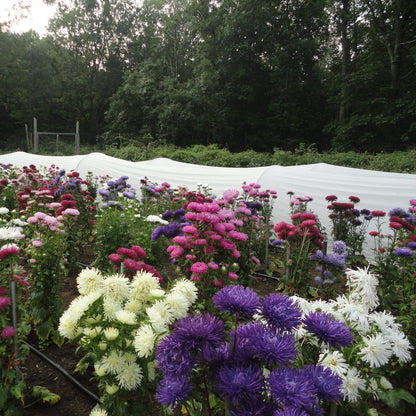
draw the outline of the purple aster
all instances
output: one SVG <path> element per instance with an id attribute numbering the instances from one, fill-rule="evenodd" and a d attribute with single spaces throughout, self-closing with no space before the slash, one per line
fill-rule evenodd
<path id="1" fill-rule="evenodd" d="M 306 371 L 297 369 L 290 367 L 282 367 L 272 370 L 269 376 L 270 393 L 273 400 L 286 406 L 292 406 L 301 409 L 305 409 L 309 408 L 316 403 L 316 396 L 317 390 L 310 376 Z"/>
<path id="2" fill-rule="evenodd" d="M 345 252 L 346 250 L 346 245 L 343 241 L 339 240 L 338 241 L 334 241 L 332 246 L 335 253 L 341 254 Z"/>
<path id="3" fill-rule="evenodd" d="M 330 278 L 332 277 L 332 273 L 328 270 L 326 270 L 323 272 L 323 276 L 326 278 Z"/>
<path id="4" fill-rule="evenodd" d="M 172 211 L 168 210 L 164 212 L 161 216 L 162 219 L 167 220 L 174 216 L 173 215 Z"/>
<path id="5" fill-rule="evenodd" d="M 256 292 L 249 288 L 245 288 L 240 285 L 228 285 L 223 288 L 212 297 L 215 307 L 229 313 L 251 317 L 256 312 L 260 304 L 259 298 Z"/>
<path id="6" fill-rule="evenodd" d="M 188 398 L 188 394 L 192 391 L 192 387 L 188 378 L 184 377 L 167 377 L 165 376 L 160 382 L 157 388 L 156 393 L 156 398 L 162 405 L 175 407 L 177 405 L 181 403 Z"/>
<path id="7" fill-rule="evenodd" d="M 262 368 L 260 366 L 252 364 L 246 365 L 241 363 L 236 365 L 226 365 L 218 370 L 214 378 L 214 387 L 218 393 L 230 401 L 232 405 L 244 405 L 257 400 L 261 394 L 264 386 L 264 380 Z"/>
<path id="8" fill-rule="evenodd" d="M 176 222 L 172 222 L 162 227 L 163 229 L 162 234 L 166 236 L 168 238 L 172 238 L 182 233 L 182 231 L 179 224 Z"/>
<path id="9" fill-rule="evenodd" d="M 407 218 L 409 215 L 404 209 L 400 208 L 393 208 L 388 214 L 391 218 L 391 216 L 395 216 L 403 218 Z"/>
<path id="10" fill-rule="evenodd" d="M 394 254 L 400 257 L 410 257 L 413 255 L 413 251 L 411 248 L 405 247 L 400 247 L 395 250 L 394 249 Z"/>
<path id="11" fill-rule="evenodd" d="M 296 303 L 289 296 L 278 293 L 273 293 L 264 297 L 260 309 L 260 314 L 274 329 L 290 330 L 297 328 L 300 324 L 302 314 Z"/>
<path id="12" fill-rule="evenodd" d="M 306 366 L 305 370 L 309 371 L 310 375 L 315 386 L 317 390 L 318 398 L 328 402 L 333 402 L 341 400 L 343 397 L 341 390 L 342 382 L 341 378 L 330 369 L 319 365 L 315 367 L 313 366 Z"/>
<path id="13" fill-rule="evenodd" d="M 311 312 L 305 316 L 304 321 L 305 328 L 327 344 L 334 347 L 348 346 L 352 343 L 353 339 L 350 329 L 345 323 L 337 320 L 331 315 L 324 312 Z"/>
<path id="14" fill-rule="evenodd" d="M 189 349 L 187 350 L 196 349 L 204 350 L 207 348 L 215 348 L 220 345 L 224 338 L 224 325 L 222 321 L 214 316 L 207 313 L 184 317 L 177 321 L 171 335 L 180 341 L 184 348 Z"/>
<path id="15" fill-rule="evenodd" d="M 361 209 L 360 214 L 361 212 L 361 215 L 369 216 L 371 212 L 369 211 L 371 210 L 365 209 Z"/>
<path id="16" fill-rule="evenodd" d="M 151 234 L 151 238 L 154 242 L 155 241 L 162 235 L 163 229 L 165 227 L 161 226 L 157 226 L 152 232 Z"/>
<path id="17" fill-rule="evenodd" d="M 134 192 L 130 191 L 124 191 L 123 194 L 123 196 L 130 199 L 134 199 L 135 197 L 135 196 Z"/>
<path id="18" fill-rule="evenodd" d="M 186 211 L 184 209 L 180 208 L 173 212 L 173 217 L 175 218 L 180 217 L 184 215 L 185 215 Z"/>
<path id="19" fill-rule="evenodd" d="M 176 338 L 173 334 L 171 334 L 161 340 L 156 349 L 156 353 L 155 358 L 156 358 L 158 367 L 167 375 L 185 376 L 189 375 L 195 363 L 191 356 L 191 352 L 189 350 L 185 350 L 182 342 Z"/>
<path id="20" fill-rule="evenodd" d="M 321 277 L 320 276 L 316 276 L 315 275 L 314 280 L 318 285 L 322 285 L 323 283 L 323 281 Z"/>
<path id="21" fill-rule="evenodd" d="M 301 409 L 291 406 L 290 406 L 283 409 L 279 409 L 272 415 L 275 416 L 307 416 L 310 414 L 305 411 L 306 410 Z"/>
<path id="22" fill-rule="evenodd" d="M 316 250 L 316 251 L 309 255 L 309 259 L 312 260 L 322 260 L 324 256 L 322 251 L 320 250 Z"/>
<path id="23" fill-rule="evenodd" d="M 337 266 L 341 268 L 345 268 L 346 266 L 345 262 L 345 258 L 343 255 L 336 253 L 330 253 L 326 255 L 325 255 L 323 260 L 324 260 L 325 263 L 332 265 Z"/>
<path id="24" fill-rule="evenodd" d="M 413 250 L 415 250 L 416 248 L 416 242 L 412 241 L 411 241 L 407 243 L 407 247 Z"/>
<path id="25" fill-rule="evenodd" d="M 285 241 L 283 240 L 278 240 L 280 239 L 272 241 L 272 243 L 270 244 L 275 245 L 284 245 L 285 243 Z"/>
<path id="26" fill-rule="evenodd" d="M 261 322 L 257 321 L 240 326 L 237 330 L 237 351 L 242 347 L 246 353 L 251 351 L 252 355 L 264 361 L 267 365 L 284 364 L 293 361 L 298 354 L 296 348 L 295 341 L 292 335 L 286 332 L 280 332 L 268 327 L 265 327 Z M 230 337 L 233 338 L 233 331 Z"/>

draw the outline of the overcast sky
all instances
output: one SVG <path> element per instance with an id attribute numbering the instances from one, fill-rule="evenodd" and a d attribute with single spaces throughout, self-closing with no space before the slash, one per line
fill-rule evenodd
<path id="1" fill-rule="evenodd" d="M 36 30 L 39 34 L 44 34 L 48 23 L 48 19 L 53 16 L 56 6 L 48 6 L 44 4 L 42 0 L 24 0 L 25 3 L 31 5 L 31 12 L 29 16 L 21 21 L 17 26 L 13 26 L 11 30 L 18 32 L 23 32 L 32 29 Z M 9 20 L 8 12 L 11 12 L 13 17 L 20 13 L 17 11 L 13 11 L 13 4 L 17 2 L 17 0 L 0 0 L 0 21 L 4 22 Z"/>

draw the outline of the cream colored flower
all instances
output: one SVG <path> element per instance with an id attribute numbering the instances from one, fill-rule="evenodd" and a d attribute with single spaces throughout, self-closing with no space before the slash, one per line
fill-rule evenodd
<path id="1" fill-rule="evenodd" d="M 116 302 L 122 302 L 128 298 L 130 289 L 130 284 L 129 279 L 121 275 L 116 274 L 116 275 L 109 276 L 103 279 L 103 288 L 105 297 L 111 299 Z"/>
<path id="2" fill-rule="evenodd" d="M 136 316 L 134 313 L 124 309 L 119 309 L 119 310 L 115 312 L 115 315 L 116 319 L 122 323 L 129 325 L 136 325 L 137 323 Z"/>
<path id="3" fill-rule="evenodd" d="M 77 278 L 77 286 L 78 290 L 81 295 L 85 295 L 92 292 L 99 291 L 101 294 L 103 287 L 103 277 L 100 271 L 94 268 L 87 268 L 82 270 L 79 274 Z"/>
<path id="4" fill-rule="evenodd" d="M 137 388 L 140 384 L 143 378 L 142 369 L 139 364 L 133 363 L 124 366 L 122 370 L 118 373 L 116 377 L 118 381 L 120 386 L 124 389 L 129 390 L 133 390 Z"/>
<path id="5" fill-rule="evenodd" d="M 104 329 L 104 335 L 107 340 L 112 341 L 116 339 L 119 335 L 119 331 L 117 328 L 111 327 L 107 327 L 109 328 Z"/>
<path id="6" fill-rule="evenodd" d="M 139 357 L 149 357 L 153 352 L 156 339 L 156 335 L 153 330 L 152 325 L 146 324 L 141 326 L 138 330 L 134 339 L 134 347 Z"/>

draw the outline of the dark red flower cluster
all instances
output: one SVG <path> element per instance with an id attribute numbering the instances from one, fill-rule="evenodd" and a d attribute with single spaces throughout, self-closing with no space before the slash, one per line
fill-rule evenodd
<path id="1" fill-rule="evenodd" d="M 122 247 L 117 249 L 115 253 L 109 255 L 109 260 L 114 263 L 114 270 L 118 272 L 121 270 L 121 265 L 124 264 L 124 273 L 127 277 L 131 278 L 138 272 L 143 271 L 148 272 L 152 274 L 159 279 L 160 283 L 163 279 L 163 278 L 159 271 L 153 266 L 145 263 L 145 262 L 141 260 L 147 257 L 145 250 L 140 246 L 136 245 L 129 248 Z"/>

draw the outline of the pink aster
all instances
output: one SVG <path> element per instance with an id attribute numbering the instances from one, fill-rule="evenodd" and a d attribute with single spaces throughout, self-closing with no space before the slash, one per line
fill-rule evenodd
<path id="1" fill-rule="evenodd" d="M 310 227 L 316 225 L 316 221 L 312 219 L 308 219 L 301 222 L 300 226 L 305 227 Z"/>
<path id="2" fill-rule="evenodd" d="M 184 236 L 175 236 L 172 241 L 178 244 L 185 245 L 188 243 L 188 238 Z"/>
<path id="3" fill-rule="evenodd" d="M 233 280 L 234 280 L 238 279 L 238 275 L 237 274 L 233 272 L 229 272 L 228 275 L 229 278 Z"/>
<path id="4" fill-rule="evenodd" d="M 47 216 L 48 215 L 43 212 L 36 212 L 34 215 L 35 218 L 40 219 L 45 219 Z"/>
<path id="5" fill-rule="evenodd" d="M 6 297 L 0 297 L 0 310 L 4 310 L 4 309 L 10 302 L 10 298 Z"/>
<path id="6" fill-rule="evenodd" d="M 197 262 L 193 264 L 192 263 L 191 270 L 194 274 L 203 274 L 207 272 L 208 270 L 208 266 L 206 263 L 202 262 Z"/>
<path id="7" fill-rule="evenodd" d="M 236 211 L 242 213 L 246 215 L 251 215 L 251 210 L 246 207 L 238 207 Z"/>
<path id="8" fill-rule="evenodd" d="M 208 265 L 209 268 L 213 270 L 217 270 L 219 267 L 217 263 L 213 262 L 209 262 Z"/>
<path id="9" fill-rule="evenodd" d="M 116 264 L 121 263 L 122 259 L 118 254 L 113 253 L 108 256 L 109 260 Z"/>
<path id="10" fill-rule="evenodd" d="M 171 258 L 175 259 L 176 258 L 183 254 L 184 250 L 181 246 L 172 245 L 168 247 L 167 250 L 170 254 Z"/>
<path id="11" fill-rule="evenodd" d="M 34 216 L 27 218 L 27 222 L 30 223 L 36 223 L 40 220 Z"/>
<path id="12" fill-rule="evenodd" d="M 186 259 L 191 260 L 196 260 L 196 255 L 191 254 L 187 254 L 185 257 Z"/>
<path id="13" fill-rule="evenodd" d="M 123 255 L 129 257 L 133 259 L 137 259 L 138 257 L 137 253 L 133 250 L 128 248 L 121 247 L 116 250 L 116 253 L 120 255 L 121 256 Z"/>
<path id="14" fill-rule="evenodd" d="M 219 245 L 225 249 L 230 250 L 236 249 L 234 248 L 236 247 L 235 245 L 232 241 L 224 239 L 222 239 L 219 244 Z"/>
<path id="15" fill-rule="evenodd" d="M 403 228 L 402 224 L 401 224 L 397 222 L 390 222 L 389 226 L 394 229 L 397 229 L 398 230 Z"/>
<path id="16" fill-rule="evenodd" d="M 15 333 L 15 330 L 13 326 L 5 326 L 1 332 L 1 337 L 7 339 L 7 338 L 11 338 Z"/>
<path id="17" fill-rule="evenodd" d="M 386 212 L 379 210 L 373 210 L 375 211 L 371 211 L 371 215 L 374 217 L 384 217 L 386 214 Z"/>
<path id="18" fill-rule="evenodd" d="M 14 246 L 10 246 L 5 248 L 0 251 L 0 260 L 1 260 L 11 255 L 18 254 L 19 254 L 19 248 Z"/>
<path id="19" fill-rule="evenodd" d="M 80 213 L 77 209 L 73 208 L 68 208 L 63 211 L 62 210 L 62 215 L 66 215 L 79 216 L 80 214 Z"/>
<path id="20" fill-rule="evenodd" d="M 239 193 L 239 191 L 234 189 L 230 189 L 223 192 L 223 199 L 228 202 L 238 197 Z"/>
<path id="21" fill-rule="evenodd" d="M 147 255 L 145 251 L 141 246 L 135 245 L 136 246 L 132 246 L 132 250 L 141 258 L 143 259 L 146 258 Z"/>
<path id="22" fill-rule="evenodd" d="M 248 235 L 244 233 L 233 230 L 228 233 L 228 236 L 233 239 L 241 241 L 245 241 L 248 239 Z"/>
<path id="23" fill-rule="evenodd" d="M 38 240 L 34 240 L 33 242 L 32 240 L 32 244 L 34 247 L 38 247 L 42 246 L 43 243 L 42 242 Z"/>
<path id="24" fill-rule="evenodd" d="M 195 226 L 191 225 L 187 225 L 182 228 L 182 231 L 189 234 L 197 234 L 198 232 L 197 228 Z"/>

